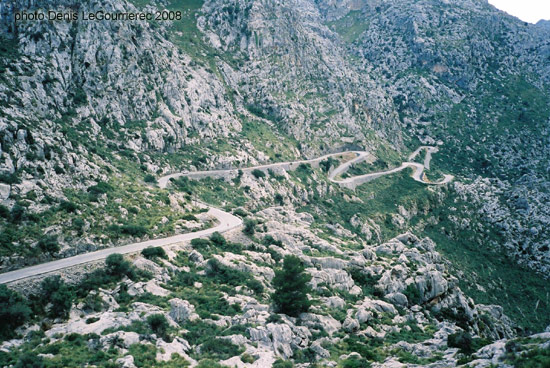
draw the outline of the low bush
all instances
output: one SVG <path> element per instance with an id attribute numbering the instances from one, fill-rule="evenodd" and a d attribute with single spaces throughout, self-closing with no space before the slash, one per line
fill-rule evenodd
<path id="1" fill-rule="evenodd" d="M 508 354 L 506 363 L 511 363 L 511 366 L 521 368 L 540 368 L 538 367 L 546 368 L 550 367 L 550 348 L 543 349 L 538 347 L 525 352 L 518 354 Z"/>
<path id="2" fill-rule="evenodd" d="M 0 204 L 0 217 L 5 219 L 9 219 L 10 215 L 10 212 L 9 208 L 5 206 Z"/>
<path id="3" fill-rule="evenodd" d="M 266 323 L 277 323 L 282 321 L 282 317 L 278 314 L 271 314 L 266 321 Z"/>
<path id="4" fill-rule="evenodd" d="M 226 299 L 223 298 L 223 294 L 219 292 L 211 290 L 202 290 L 198 292 L 186 293 L 185 298 L 196 307 L 197 314 L 202 318 L 212 318 L 213 314 L 228 316 L 233 316 L 243 311 L 241 309 L 240 304 L 229 304 Z"/>
<path id="5" fill-rule="evenodd" d="M 157 180 L 155 176 L 150 174 L 146 174 L 148 175 L 145 175 L 144 180 L 146 183 L 150 183 L 155 184 L 157 183 Z"/>
<path id="6" fill-rule="evenodd" d="M 68 213 L 72 213 L 76 211 L 78 208 L 76 204 L 72 202 L 66 201 L 60 202 L 59 209 L 64 211 Z"/>
<path id="7" fill-rule="evenodd" d="M 280 193 L 276 193 L 274 197 L 274 201 L 279 204 L 282 205 L 284 204 L 284 198 Z"/>
<path id="8" fill-rule="evenodd" d="M 215 246 L 220 247 L 226 245 L 226 240 L 219 232 L 215 232 L 211 235 L 210 240 Z"/>
<path id="9" fill-rule="evenodd" d="M 146 235 L 148 231 L 147 230 L 144 226 L 138 225 L 124 225 L 119 229 L 121 229 L 121 233 L 127 235 L 140 237 Z"/>
<path id="10" fill-rule="evenodd" d="M 238 355 L 240 355 L 245 350 L 227 340 L 217 339 L 219 338 L 214 338 L 206 341 L 200 346 L 201 355 L 218 360 L 225 360 Z"/>
<path id="11" fill-rule="evenodd" d="M 194 239 L 192 239 L 191 244 L 192 247 L 197 250 L 203 249 L 207 249 L 210 247 L 211 243 L 208 239 L 196 238 Z"/>
<path id="12" fill-rule="evenodd" d="M 237 209 L 233 210 L 233 214 L 240 217 L 246 217 L 250 214 L 248 212 L 241 208 L 235 208 Z"/>
<path id="13" fill-rule="evenodd" d="M 91 186 L 88 188 L 88 192 L 96 195 L 105 194 L 112 191 L 113 187 L 107 183 L 105 182 L 100 181 L 98 184 Z"/>
<path id="14" fill-rule="evenodd" d="M 248 219 L 244 222 L 244 226 L 243 233 L 250 236 L 254 235 L 255 231 L 256 222 L 253 220 Z"/>
<path id="15" fill-rule="evenodd" d="M 254 293 L 258 295 L 264 292 L 264 287 L 262 283 L 256 279 L 255 278 L 251 278 L 245 282 L 245 286 L 254 292 Z"/>
<path id="16" fill-rule="evenodd" d="M 210 359 L 202 359 L 196 367 L 197 368 L 224 368 L 227 367 L 220 364 L 214 360 Z"/>
<path id="17" fill-rule="evenodd" d="M 21 179 L 14 173 L 12 174 L 0 174 L 0 182 L 7 184 L 19 184 L 21 183 Z"/>
<path id="18" fill-rule="evenodd" d="M 108 256 L 105 262 L 106 266 L 105 270 L 107 274 L 114 276 L 121 276 L 128 275 L 131 271 L 131 266 L 129 262 L 125 260 L 121 254 L 116 253 Z"/>
<path id="19" fill-rule="evenodd" d="M 75 295 L 69 286 L 58 275 L 48 277 L 41 282 L 41 292 L 42 300 L 51 303 L 51 306 L 47 312 L 50 317 L 57 318 L 67 318 L 69 314 Z"/>
<path id="20" fill-rule="evenodd" d="M 408 284 L 406 288 L 403 293 L 407 298 L 408 302 L 410 306 L 422 303 L 422 299 L 419 291 L 415 284 Z"/>
<path id="21" fill-rule="evenodd" d="M 247 353 L 243 353 L 241 356 L 241 361 L 244 363 L 251 364 L 255 362 L 257 360 L 254 357 Z"/>
<path id="22" fill-rule="evenodd" d="M 264 178 L 266 175 L 263 171 L 258 169 L 254 169 L 251 173 L 256 179 Z"/>
<path id="23" fill-rule="evenodd" d="M 382 297 L 382 292 L 376 288 L 377 282 L 378 284 L 379 277 L 369 275 L 369 274 L 365 273 L 358 269 L 354 268 L 354 269 L 347 270 L 356 284 L 361 287 L 365 295 L 373 295 L 378 297 Z"/>
<path id="24" fill-rule="evenodd" d="M 291 361 L 285 361 L 279 358 L 273 363 L 272 367 L 275 368 L 294 368 L 295 366 L 293 362 Z"/>
<path id="25" fill-rule="evenodd" d="M 106 194 L 112 191 L 113 187 L 108 184 L 104 182 L 98 182 L 98 184 L 91 186 L 87 189 L 89 196 L 89 200 L 93 202 L 97 202 L 98 200 L 100 195 Z"/>
<path id="26" fill-rule="evenodd" d="M 169 324 L 166 318 L 163 314 L 154 314 L 147 317 L 147 322 L 152 330 L 156 335 L 161 337 L 167 341 L 168 335 Z"/>
<path id="27" fill-rule="evenodd" d="M 336 166 L 338 164 L 338 160 L 334 159 L 331 157 L 328 158 L 328 159 L 321 161 L 319 165 L 323 172 L 328 173 L 330 169 L 332 166 Z"/>
<path id="28" fill-rule="evenodd" d="M 182 219 L 188 221 L 198 221 L 197 217 L 195 215 L 191 214 L 186 214 L 182 216 Z"/>
<path id="29" fill-rule="evenodd" d="M 17 362 L 14 366 L 14 368 L 41 368 L 45 367 L 44 361 L 42 357 L 32 352 L 26 352 L 28 353 L 24 353 L 20 356 L 19 357 Z"/>
<path id="30" fill-rule="evenodd" d="M 145 258 L 149 259 L 162 258 L 166 259 L 167 258 L 167 254 L 166 253 L 162 247 L 149 247 L 142 250 L 141 253 Z"/>
<path id="31" fill-rule="evenodd" d="M 466 354 L 472 354 L 472 341 L 473 343 L 472 336 L 467 332 L 463 332 L 461 331 L 456 333 L 448 335 L 448 340 L 447 342 L 449 347 L 459 348 L 463 352 Z"/>
<path id="32" fill-rule="evenodd" d="M 282 241 L 274 239 L 273 236 L 269 235 L 267 235 L 262 239 L 262 243 L 267 246 L 270 245 L 275 245 L 280 247 L 284 246 L 283 245 Z"/>
<path id="33" fill-rule="evenodd" d="M 42 238 L 38 241 L 37 245 L 43 252 L 52 253 L 59 252 L 60 248 L 57 241 L 57 237 L 55 236 L 47 236 Z"/>
<path id="34" fill-rule="evenodd" d="M 31 310 L 26 300 L 18 293 L 7 288 L 4 284 L 0 284 L 0 339 L 12 338 L 15 334 L 15 329 L 25 323 L 29 318 L 31 314 Z"/>
<path id="35" fill-rule="evenodd" d="M 26 215 L 26 208 L 21 205 L 17 203 L 12 207 L 10 215 L 10 219 L 12 223 L 17 224 L 24 220 Z"/>

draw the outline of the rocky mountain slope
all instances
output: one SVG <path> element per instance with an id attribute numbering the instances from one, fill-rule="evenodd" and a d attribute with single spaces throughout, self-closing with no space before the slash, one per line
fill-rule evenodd
<path id="1" fill-rule="evenodd" d="M 237 244 L 232 251 L 209 243 L 208 251 L 190 243 L 175 248 L 168 260 L 133 259 L 135 268 L 148 271 L 98 287 L 74 298 L 70 316 L 48 317 L 47 306 L 33 306 L 34 319 L 18 332 L 23 339 L 3 343 L 2 364 L 15 364 L 29 352 L 41 353 L 46 365 L 80 365 L 78 360 L 62 363 L 54 360 L 80 345 L 84 361 L 95 353 L 98 365 L 142 366 L 180 364 L 171 352 L 190 362 L 210 359 L 240 366 L 265 366 L 280 357 L 300 365 L 353 366 L 355 352 L 374 366 L 410 365 L 523 364 L 523 358 L 544 359 L 548 345 L 548 334 L 519 338 L 541 332 L 550 324 L 547 277 L 550 266 L 550 192 L 550 31 L 543 21 L 533 26 L 506 15 L 482 0 L 390 0 L 195 0 L 11 1 L 0 3 L 0 270 L 4 271 L 106 247 L 208 227 L 213 223 L 194 202 L 198 199 L 252 219 L 257 234 L 231 233 L 225 246 Z M 294 172 L 247 173 L 228 180 L 177 181 L 167 191 L 155 185 L 158 177 L 175 172 L 246 166 L 355 148 L 371 152 L 375 160 L 352 167 L 354 175 L 396 167 L 421 144 L 441 146 L 426 175 L 434 181 L 451 172 L 457 180 L 441 188 L 428 188 L 402 173 L 348 190 L 332 184 L 326 176 L 334 161 L 316 169 L 304 164 Z M 286 254 L 299 255 L 312 279 L 313 310 L 297 319 L 275 313 L 269 298 L 273 274 Z M 181 12 L 181 21 L 13 21 L 14 12 L 23 9 L 31 11 L 48 9 L 96 12 L 172 10 Z M 147 323 L 149 314 L 162 314 L 169 323 L 169 335 L 162 336 Z M 209 330 L 205 336 L 231 340 L 229 352 L 218 352 L 196 333 Z M 246 273 L 238 280 L 220 279 L 218 265 Z M 253 279 L 262 284 L 262 292 L 242 286 Z M 208 312 L 203 306 L 223 299 Z M 82 282 L 63 274 L 71 284 Z"/>

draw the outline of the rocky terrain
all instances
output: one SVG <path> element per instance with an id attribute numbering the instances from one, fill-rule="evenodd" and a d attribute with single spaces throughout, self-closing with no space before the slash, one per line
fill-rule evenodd
<path id="1" fill-rule="evenodd" d="M 142 257 L 133 257 L 133 266 L 149 273 L 149 281 L 135 282 L 125 277 L 115 287 L 100 288 L 72 307 L 67 321 L 51 320 L 51 326 L 39 337 L 40 325 L 30 325 L 20 332 L 28 338 L 4 342 L 0 349 L 14 354 L 32 349 L 45 361 L 61 362 L 61 355 L 48 353 L 79 340 L 87 346 L 80 355 L 102 350 L 108 353 L 108 358 L 123 367 L 148 366 L 162 362 L 181 364 L 185 361 L 194 366 L 204 357 L 219 359 L 222 365 L 245 367 L 269 367 L 278 359 L 291 359 L 306 367 L 316 362 L 321 366 L 334 366 L 365 358 L 376 361 L 373 366 L 381 367 L 410 366 L 454 366 L 459 362 L 478 367 L 514 360 L 513 352 L 525 349 L 546 348 L 550 339 L 548 332 L 516 340 L 513 322 L 503 314 L 502 307 L 476 304 L 460 290 L 430 238 L 419 239 L 411 233 L 403 234 L 385 243 L 351 250 L 348 242 L 321 239 L 310 226 L 314 221 L 311 215 L 297 213 L 290 207 L 271 207 L 257 213 L 255 219 L 264 225 L 251 239 L 236 231 L 228 235 L 227 242 L 242 244 L 242 250 L 224 251 L 210 255 L 195 244 L 182 244 L 171 248 L 166 259 L 149 260 Z M 278 259 L 287 254 L 299 255 L 312 277 L 312 309 L 296 318 L 275 314 L 266 295 L 272 290 L 270 285 Z M 253 290 L 245 286 L 224 289 L 224 282 L 213 283 L 225 267 L 239 274 L 248 274 L 263 287 Z M 451 344 L 449 337 L 471 330 L 480 349 L 467 353 Z M 169 324 L 170 337 L 147 331 L 148 316 L 163 315 Z M 206 311 L 203 303 L 197 304 L 197 293 L 211 298 L 213 289 L 228 308 L 213 307 Z M 218 351 L 194 331 L 213 332 L 215 338 L 232 347 L 232 352 Z M 281 245 L 267 245 L 257 240 L 263 237 Z"/>
<path id="2" fill-rule="evenodd" d="M 14 335 L 1 335 L 0 366 L 25 366 L 25 359 L 41 360 L 44 366 L 135 366 L 228 365 L 265 367 L 280 359 L 299 366 L 492 366 L 541 366 L 548 363 L 550 240 L 549 226 L 550 138 L 550 30 L 546 21 L 528 25 L 479 0 L 336 0 L 194 0 L 185 2 L 168 0 L 42 1 L 12 0 L 0 3 L 0 272 L 108 247 L 209 228 L 215 225 L 197 199 L 246 219 L 244 228 L 207 241 L 175 245 L 165 258 L 132 256 L 129 272 L 109 273 L 110 279 L 76 270 L 61 272 L 65 283 L 29 281 L 9 286 L 30 296 L 29 311 Z M 352 169 L 358 174 L 397 168 L 420 144 L 440 147 L 426 173 L 433 183 L 452 173 L 456 180 L 437 188 L 414 182 L 406 171 L 352 188 L 339 187 L 328 178 L 331 170 L 352 157 L 329 158 L 316 168 L 304 163 L 294 170 L 248 170 L 224 179 L 177 179 L 165 190 L 156 180 L 170 173 L 245 167 L 270 162 L 307 159 L 345 150 L 368 151 L 371 159 Z M 289 254 L 299 256 L 311 278 L 311 310 L 294 318 L 276 311 L 272 299 L 274 275 Z M 149 11 L 164 9 L 181 12 L 181 21 L 14 21 L 13 14 L 18 10 Z M 65 315 L 52 314 L 52 306 L 39 301 L 65 299 Z M 20 300 L 2 288 L 0 300 Z M 62 299 L 59 289 L 73 296 Z"/>

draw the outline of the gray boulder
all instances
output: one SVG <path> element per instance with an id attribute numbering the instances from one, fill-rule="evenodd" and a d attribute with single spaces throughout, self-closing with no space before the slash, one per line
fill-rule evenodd
<path id="1" fill-rule="evenodd" d="M 175 321 L 181 324 L 188 320 L 192 321 L 200 317 L 195 312 L 195 307 L 190 303 L 188 301 L 177 298 L 174 298 L 169 301 L 171 307 L 169 315 Z"/>

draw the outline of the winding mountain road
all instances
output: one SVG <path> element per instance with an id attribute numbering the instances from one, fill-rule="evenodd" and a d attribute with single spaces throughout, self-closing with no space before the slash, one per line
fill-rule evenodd
<path id="1" fill-rule="evenodd" d="M 67 268 L 78 265 L 105 259 L 111 254 L 117 253 L 122 254 L 136 253 L 148 247 L 157 246 L 161 247 L 210 235 L 216 232 L 223 233 L 242 226 L 242 220 L 233 215 L 211 206 L 207 213 L 216 218 L 219 223 L 217 226 L 207 229 L 195 232 L 182 234 L 169 237 L 145 241 L 112 248 L 108 248 L 96 251 L 28 267 L 0 274 L 0 284 L 2 284 Z"/>
<path id="2" fill-rule="evenodd" d="M 115 253 L 124 254 L 135 253 L 152 246 L 165 246 L 202 237 L 206 237 L 216 232 L 223 233 L 240 227 L 243 223 L 241 219 L 229 213 L 208 205 L 209 209 L 208 213 L 220 223 L 212 228 L 190 233 L 183 234 L 157 239 L 134 243 L 119 247 L 109 248 L 49 262 L 0 274 L 0 284 L 10 283 L 19 280 L 44 274 L 91 262 L 102 260 Z M 452 181 L 454 177 L 448 174 L 439 182 L 430 182 L 425 178 L 424 169 L 429 167 L 432 153 L 437 152 L 437 147 L 422 146 L 409 156 L 409 162 L 405 162 L 399 167 L 389 170 L 362 175 L 339 180 L 334 178 L 344 173 L 353 165 L 365 161 L 373 162 L 375 157 L 367 151 L 348 151 L 330 154 L 309 160 L 303 160 L 262 165 L 240 169 L 244 172 L 251 172 L 255 170 L 265 171 L 278 168 L 288 170 L 295 170 L 301 164 L 310 164 L 317 167 L 322 161 L 332 157 L 342 156 L 348 154 L 354 154 L 356 157 L 341 164 L 329 173 L 329 180 L 342 186 L 353 189 L 359 185 L 383 176 L 398 172 L 409 167 L 414 169 L 412 178 L 421 183 L 433 185 L 441 185 Z M 167 187 L 171 179 L 181 177 L 188 177 L 192 179 L 198 179 L 206 177 L 224 177 L 237 175 L 239 169 L 202 171 L 172 174 L 159 178 L 159 187 L 163 189 Z M 423 164 L 411 162 L 424 148 L 427 153 Z"/>
<path id="3" fill-rule="evenodd" d="M 431 154 L 438 151 L 438 147 L 426 146 L 421 146 L 409 156 L 407 162 L 403 162 L 401 166 L 389 170 L 371 173 L 343 179 L 335 179 L 339 176 L 345 173 L 352 165 L 365 161 L 373 162 L 376 158 L 371 153 L 364 151 L 347 151 L 329 154 L 314 159 L 275 163 L 256 166 L 239 169 L 225 169 L 206 171 L 198 171 L 177 173 L 165 176 L 159 179 L 159 186 L 164 189 L 171 179 L 175 179 L 181 177 L 186 177 L 190 179 L 200 179 L 208 177 L 221 178 L 235 177 L 240 169 L 244 173 L 252 172 L 254 170 L 260 170 L 266 172 L 270 169 L 277 169 L 294 170 L 301 164 L 310 164 L 315 167 L 318 167 L 319 163 L 331 157 L 342 156 L 348 154 L 353 154 L 357 157 L 343 163 L 329 172 L 329 180 L 343 187 L 353 189 L 362 184 L 380 177 L 398 172 L 410 167 L 414 170 L 412 178 L 419 182 L 430 185 L 442 185 L 448 183 L 453 180 L 454 176 L 445 174 L 442 180 L 435 182 L 430 181 L 425 177 L 424 170 L 430 166 Z M 424 164 L 417 163 L 411 161 L 423 150 L 427 151 Z"/>
<path id="4" fill-rule="evenodd" d="M 398 172 L 408 168 L 413 168 L 414 171 L 412 177 L 416 181 L 430 185 L 442 185 L 451 182 L 455 177 L 451 175 L 445 174 L 443 179 L 436 182 L 432 182 L 427 179 L 424 172 L 426 168 L 429 168 L 432 153 L 438 152 L 438 147 L 422 146 L 415 151 L 408 157 L 409 161 L 401 163 L 403 164 L 396 168 L 384 171 L 366 174 L 340 180 L 336 180 L 335 177 L 345 172 L 353 164 L 358 162 L 349 162 L 350 164 L 342 171 L 338 171 L 340 167 L 331 172 L 329 179 L 333 182 L 350 189 L 354 189 L 358 186 L 365 183 L 380 177 Z M 422 150 L 426 150 L 426 155 L 424 160 L 424 164 L 417 163 L 412 161 Z M 354 160 L 357 160 L 362 156 L 360 155 Z M 366 152 L 360 152 L 363 154 Z"/>

